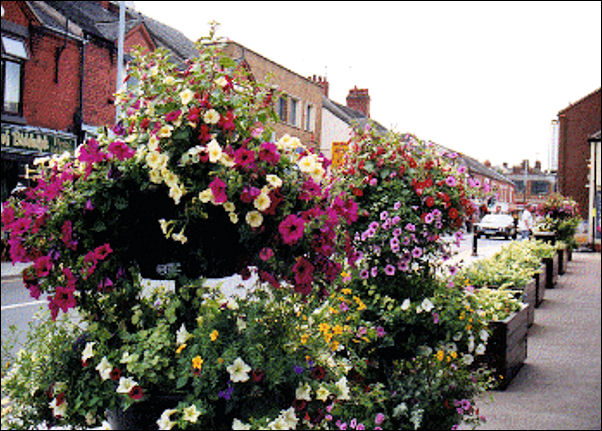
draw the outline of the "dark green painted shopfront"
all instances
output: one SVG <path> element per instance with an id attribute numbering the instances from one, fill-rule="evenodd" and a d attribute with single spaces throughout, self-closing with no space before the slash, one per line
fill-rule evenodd
<path id="1" fill-rule="evenodd" d="M 74 134 L 47 129 L 2 123 L 1 130 L 1 199 L 3 203 L 19 183 L 25 186 L 29 185 L 29 171 L 32 167 L 35 158 L 75 150 L 77 140 Z"/>

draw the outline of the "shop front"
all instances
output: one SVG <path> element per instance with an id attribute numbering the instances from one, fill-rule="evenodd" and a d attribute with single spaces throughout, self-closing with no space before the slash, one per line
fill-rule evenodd
<path id="1" fill-rule="evenodd" d="M 27 186 L 29 182 L 29 171 L 35 158 L 75 150 L 77 139 L 75 135 L 70 133 L 48 129 L 3 123 L 1 127 L 1 162 L 2 166 L 1 183 L 1 199 L 3 203 L 19 183 Z"/>

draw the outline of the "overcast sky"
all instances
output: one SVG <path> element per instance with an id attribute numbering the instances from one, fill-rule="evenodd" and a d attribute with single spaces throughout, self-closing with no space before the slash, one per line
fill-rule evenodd
<path id="1" fill-rule="evenodd" d="M 284 2 L 224 2 L 134 1 L 137 10 L 177 29 L 193 40 L 208 33 L 208 21 L 215 20 L 221 24 L 218 34 L 236 41 L 279 64 L 304 76 L 317 75 L 326 76 L 329 82 L 331 100 L 344 104 L 348 91 L 355 86 L 368 89 L 371 97 L 371 118 L 399 132 L 409 132 L 484 161 L 488 160 L 497 165 L 507 162 L 512 165 L 524 159 L 541 160 L 544 168 L 548 167 L 552 122 L 558 112 L 601 87 L 601 2 L 596 2 Z"/>

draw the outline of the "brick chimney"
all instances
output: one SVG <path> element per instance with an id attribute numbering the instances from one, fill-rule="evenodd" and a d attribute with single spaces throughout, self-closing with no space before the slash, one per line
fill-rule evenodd
<path id="1" fill-rule="evenodd" d="M 314 75 L 311 77 L 309 77 L 310 80 L 318 84 L 322 89 L 322 91 L 325 97 L 329 97 L 329 84 L 326 78 L 327 77 L 318 76 Z"/>
<path id="2" fill-rule="evenodd" d="M 359 89 L 355 86 L 354 88 L 350 90 L 346 100 L 347 107 L 354 109 L 361 112 L 369 118 L 370 118 L 370 97 L 368 93 L 368 89 Z"/>
<path id="3" fill-rule="evenodd" d="M 489 160 L 485 160 L 483 164 L 487 167 L 490 168 L 491 166 L 491 162 Z"/>
<path id="4" fill-rule="evenodd" d="M 110 2 L 108 1 L 97 1 L 98 4 L 103 7 L 103 8 L 108 10 L 109 8 L 109 6 Z"/>
<path id="5" fill-rule="evenodd" d="M 541 160 L 540 162 L 539 160 L 535 162 L 535 170 L 539 172 L 541 172 Z"/>

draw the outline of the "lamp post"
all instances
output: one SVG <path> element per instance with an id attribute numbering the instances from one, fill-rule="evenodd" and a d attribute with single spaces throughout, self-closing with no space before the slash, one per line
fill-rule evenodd
<path id="1" fill-rule="evenodd" d="M 123 71 L 124 49 L 125 20 L 125 1 L 119 1 L 119 24 L 118 31 L 117 62 L 116 85 L 116 92 L 119 92 L 123 84 L 123 79 L 124 75 Z M 120 115 L 120 109 L 118 104 L 116 107 L 116 123 L 118 123 Z"/>
<path id="2" fill-rule="evenodd" d="M 527 203 L 527 196 L 526 198 L 527 192 L 527 184 L 528 164 L 528 159 L 526 159 L 523 161 L 524 167 L 524 188 L 523 193 L 524 199 L 524 206 L 526 209 Z"/>

